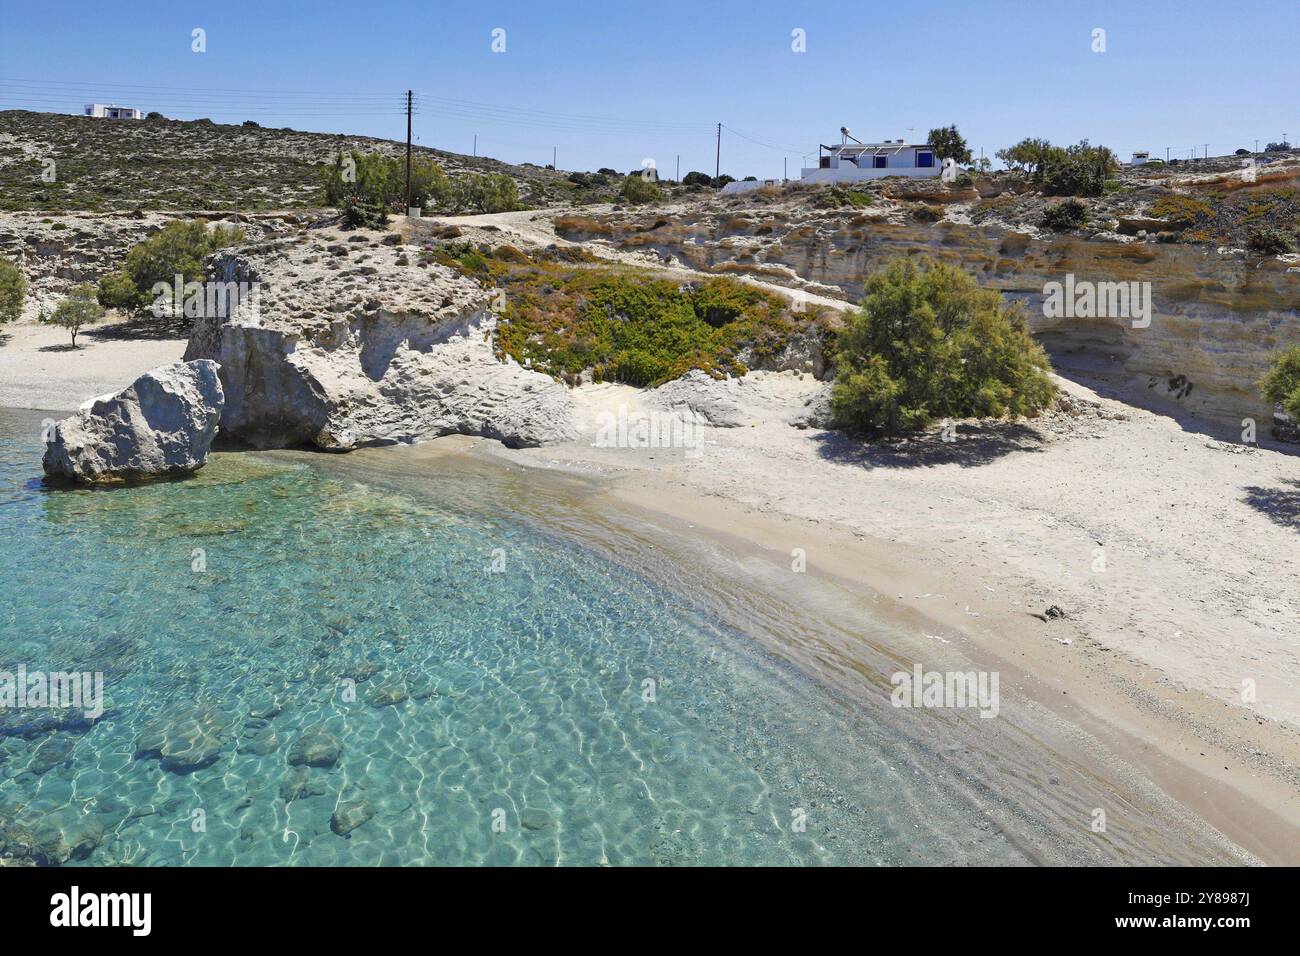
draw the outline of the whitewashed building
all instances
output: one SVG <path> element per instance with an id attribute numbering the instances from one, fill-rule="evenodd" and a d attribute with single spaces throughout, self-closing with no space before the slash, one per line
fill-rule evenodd
<path id="1" fill-rule="evenodd" d="M 846 128 L 841 128 L 842 142 L 835 146 L 819 145 L 819 163 L 817 167 L 802 169 L 801 180 L 810 183 L 836 183 L 862 181 L 894 176 L 913 178 L 939 178 L 942 173 L 942 161 L 933 147 L 926 144 L 910 144 L 901 139 L 874 143 L 864 143 L 854 138 Z"/>
<path id="2" fill-rule="evenodd" d="M 93 103 L 85 105 L 84 115 L 101 118 L 126 119 L 143 119 L 144 115 L 142 111 L 134 108 L 121 106 L 114 104 L 103 104 Z"/>

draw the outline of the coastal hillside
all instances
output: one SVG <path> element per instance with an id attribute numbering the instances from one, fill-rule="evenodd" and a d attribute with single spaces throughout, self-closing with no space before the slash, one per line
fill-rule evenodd
<path id="1" fill-rule="evenodd" d="M 369 137 L 266 128 L 254 124 L 222 125 L 207 120 L 179 121 L 157 117 L 140 121 L 116 121 L 73 115 L 9 110 L 0 112 L 0 210 L 93 211 L 241 209 L 250 210 L 314 208 L 326 205 L 321 171 L 335 154 L 352 150 L 404 156 L 406 143 Z M 562 173 L 531 165 L 515 165 L 416 145 L 413 152 L 434 159 L 451 178 L 471 173 L 505 173 L 515 180 L 523 202 L 541 207 L 574 198 L 575 187 Z M 56 161 L 54 181 L 42 177 L 47 158 Z"/>

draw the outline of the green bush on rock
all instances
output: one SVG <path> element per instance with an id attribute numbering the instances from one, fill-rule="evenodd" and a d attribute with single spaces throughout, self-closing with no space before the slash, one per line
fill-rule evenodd
<path id="1" fill-rule="evenodd" d="M 620 192 L 621 197 L 627 202 L 633 204 L 642 204 L 662 200 L 662 191 L 658 183 L 651 179 L 645 178 L 638 174 L 626 176 Z"/>
<path id="2" fill-rule="evenodd" d="M 153 288 L 156 283 L 174 284 L 176 275 L 182 276 L 185 283 L 204 280 L 203 264 L 207 256 L 220 249 L 241 241 L 244 235 L 241 229 L 220 225 L 210 228 L 205 220 L 172 220 L 161 230 L 131 248 L 118 271 L 99 280 L 98 298 L 101 305 L 130 313 L 144 310 L 155 298 Z"/>
<path id="3" fill-rule="evenodd" d="M 1080 228 L 1085 225 L 1088 219 L 1088 211 L 1086 206 L 1076 199 L 1072 198 L 1048 207 L 1043 213 L 1043 223 L 1046 227 L 1060 231 Z"/>

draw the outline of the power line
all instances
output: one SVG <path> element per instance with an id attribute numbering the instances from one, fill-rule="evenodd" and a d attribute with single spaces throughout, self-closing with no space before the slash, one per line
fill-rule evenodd
<path id="1" fill-rule="evenodd" d="M 804 148 L 776 145 L 762 141 L 741 132 L 731 127 L 724 125 L 724 128 L 733 134 L 758 145 L 784 153 L 794 153 L 806 156 L 807 152 Z"/>
<path id="2" fill-rule="evenodd" d="M 527 107 L 502 106 L 474 101 L 418 94 L 419 100 L 432 108 L 436 106 L 502 116 L 522 116 L 530 119 L 553 121 L 559 123 L 575 123 L 580 125 L 632 127 L 670 131 L 703 131 L 712 129 L 712 124 L 699 124 L 630 119 L 626 117 L 616 118 L 535 109 Z"/>

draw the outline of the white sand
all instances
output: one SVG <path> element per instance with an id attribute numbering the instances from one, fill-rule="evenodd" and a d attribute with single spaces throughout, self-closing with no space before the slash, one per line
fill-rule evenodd
<path id="1" fill-rule="evenodd" d="M 184 339 L 118 339 L 110 337 L 116 322 L 106 322 L 83 330 L 77 337 L 77 349 L 70 349 L 70 333 L 57 326 L 27 322 L 0 325 L 0 406 L 9 407 L 74 411 L 86 399 L 123 389 L 144 371 L 180 360 L 187 346 Z"/>
<path id="2" fill-rule="evenodd" d="M 1053 636 L 1081 635 L 1159 668 L 1176 681 L 1262 715 L 1300 725 L 1300 475 L 1300 455 L 1242 446 L 1183 430 L 1174 420 L 1099 397 L 1084 386 L 1058 379 L 1066 393 L 1095 402 L 1106 417 L 1055 415 L 1040 423 L 998 427 L 976 435 L 974 423 L 959 423 L 955 443 L 943 444 L 936 436 L 897 450 L 870 449 L 831 432 L 792 429 L 782 419 L 817 383 L 790 373 L 756 373 L 765 401 L 753 402 L 750 428 L 706 428 L 706 453 L 695 459 L 675 450 L 594 448 L 588 442 L 510 453 L 538 462 L 621 475 L 627 485 L 666 481 L 703 498 L 720 497 L 763 513 L 807 519 L 911 549 L 970 588 L 999 596 L 1024 616 L 1058 604 L 1069 617 L 1050 625 Z M 578 390 L 590 418 L 621 403 L 639 408 L 642 392 L 606 384 Z M 930 612 L 943 603 L 960 612 L 959 602 L 935 596 L 917 605 Z M 1242 680 L 1255 681 L 1257 700 L 1242 700 Z M 813 543 L 791 540 L 790 548 L 804 546 L 815 562 Z"/>
<path id="3" fill-rule="evenodd" d="M 1100 397 L 1076 383 L 1058 381 L 1065 393 L 1096 405 L 1078 418 L 1057 412 L 1034 423 L 977 429 L 976 423 L 959 423 L 956 442 L 944 445 L 936 436 L 889 452 L 822 431 L 794 429 L 782 419 L 817 383 L 790 373 L 757 373 L 749 427 L 705 429 L 705 453 L 695 458 L 678 449 L 598 448 L 587 442 L 512 451 L 484 441 L 477 448 L 515 462 L 603 477 L 618 500 L 649 509 L 684 534 L 711 534 L 748 541 L 774 566 L 787 566 L 796 547 L 807 554 L 808 574 L 837 577 L 893 610 L 920 614 L 926 637 L 992 657 L 1020 675 L 1017 687 L 1094 737 L 1176 799 L 1243 846 L 1272 862 L 1300 863 L 1300 563 L 1300 455 L 1276 448 L 1248 448 L 1184 429 L 1173 419 Z M 600 411 L 643 407 L 647 392 L 604 384 L 577 391 L 593 422 Z M 1068 616 L 1044 622 L 1036 617 L 1054 604 Z"/>

